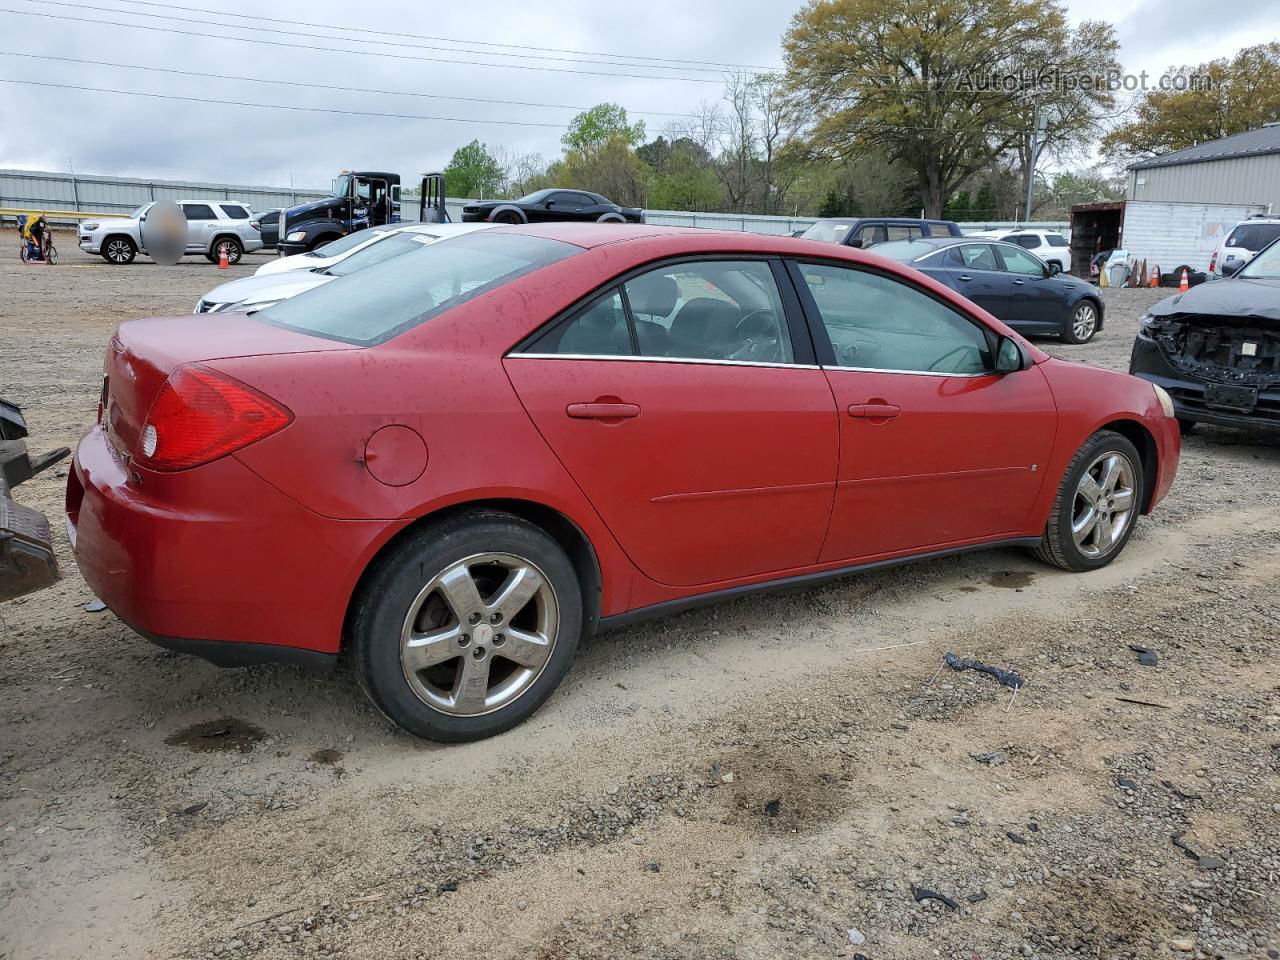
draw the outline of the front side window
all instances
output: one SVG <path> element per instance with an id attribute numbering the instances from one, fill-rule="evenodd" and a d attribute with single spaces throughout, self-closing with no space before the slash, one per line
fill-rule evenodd
<path id="1" fill-rule="evenodd" d="M 888 238 L 884 224 L 872 224 L 861 227 L 855 237 L 861 241 L 861 246 L 865 248 L 877 243 L 885 242 Z"/>
<path id="2" fill-rule="evenodd" d="M 781 298 L 769 264 L 762 261 L 701 261 L 663 267 L 627 281 L 625 288 L 635 322 L 641 356 L 765 363 L 793 363 L 793 353 Z"/>
<path id="3" fill-rule="evenodd" d="M 1000 254 L 1002 258 L 1007 272 L 1023 275 L 1036 276 L 1043 276 L 1045 272 L 1045 265 L 1039 259 L 1019 248 L 1008 245 L 1000 246 Z"/>
<path id="4" fill-rule="evenodd" d="M 258 319 L 302 332 L 363 345 L 382 342 L 518 278 L 582 252 L 582 248 L 548 238 L 510 234 L 478 232 L 431 246 L 423 246 L 409 255 L 395 257 L 279 303 L 255 315 Z"/>
<path id="5" fill-rule="evenodd" d="M 972 375 L 991 371 L 990 347 L 982 329 L 957 311 L 903 282 L 865 271 L 819 264 L 800 264 L 800 270 L 832 345 L 836 366 L 858 369 Z"/>
<path id="6" fill-rule="evenodd" d="M 207 204 L 191 203 L 185 203 L 181 205 L 187 221 L 198 220 L 214 220 L 216 217 L 211 207 Z"/>

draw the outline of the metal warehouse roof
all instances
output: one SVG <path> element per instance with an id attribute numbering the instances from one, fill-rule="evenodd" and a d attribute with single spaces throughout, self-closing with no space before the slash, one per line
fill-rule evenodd
<path id="1" fill-rule="evenodd" d="M 1207 161 L 1239 158 L 1280 153 L 1280 123 L 1271 123 L 1259 128 L 1180 150 L 1131 165 L 1128 169 L 1137 170 Z"/>

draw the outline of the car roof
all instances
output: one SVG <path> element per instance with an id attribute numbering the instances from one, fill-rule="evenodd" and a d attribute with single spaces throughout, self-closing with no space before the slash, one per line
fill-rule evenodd
<path id="1" fill-rule="evenodd" d="M 949 224 L 953 221 L 935 218 L 894 217 L 872 216 L 861 216 L 859 217 L 834 217 L 820 218 L 815 222 L 828 223 L 842 223 L 849 224 L 865 222 L 885 223 L 892 224 L 900 223 L 909 224 L 927 223 L 932 224 Z"/>

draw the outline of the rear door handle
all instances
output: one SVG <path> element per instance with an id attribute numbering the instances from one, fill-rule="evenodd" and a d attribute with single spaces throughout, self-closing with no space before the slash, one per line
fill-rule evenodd
<path id="1" fill-rule="evenodd" d="M 566 408 L 566 413 L 570 418 L 581 419 L 624 419 L 637 417 L 640 413 L 640 407 L 635 404 L 619 402 L 592 402 L 588 403 L 571 403 Z"/>
<path id="2" fill-rule="evenodd" d="M 889 419 L 896 418 L 900 412 L 900 406 L 886 403 L 850 404 L 847 409 L 849 416 L 857 418 L 876 419 Z"/>
<path id="3" fill-rule="evenodd" d="M 1012 280 L 1013 285 L 1024 285 L 1025 281 L 1020 279 Z"/>

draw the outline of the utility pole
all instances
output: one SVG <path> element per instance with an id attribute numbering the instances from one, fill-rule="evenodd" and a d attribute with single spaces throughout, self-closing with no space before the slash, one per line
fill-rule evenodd
<path id="1" fill-rule="evenodd" d="M 1047 117 L 1042 114 L 1039 107 L 1035 106 L 1033 110 L 1033 128 L 1031 134 L 1030 157 L 1026 198 L 1026 204 L 1024 210 L 1024 222 L 1029 222 L 1032 209 L 1032 198 L 1034 187 L 1034 177 L 1035 167 L 1040 141 L 1047 125 Z"/>

